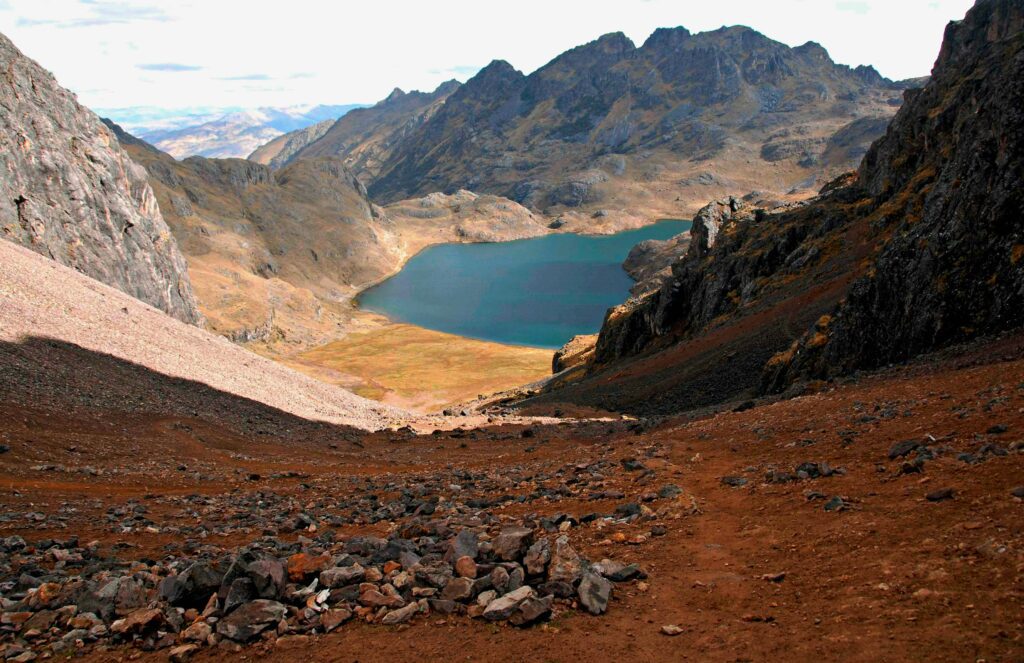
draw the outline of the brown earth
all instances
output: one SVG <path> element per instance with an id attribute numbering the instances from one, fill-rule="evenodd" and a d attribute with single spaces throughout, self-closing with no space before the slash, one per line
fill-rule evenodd
<path id="1" fill-rule="evenodd" d="M 116 406 L 66 408 L 57 392 L 27 405 L 7 393 L 0 408 L 0 440 L 12 450 L 0 456 L 5 513 L 36 510 L 52 517 L 39 526 L 8 519 L 0 525 L 0 535 L 19 534 L 30 540 L 72 534 L 120 546 L 121 557 L 157 556 L 176 537 L 140 530 L 117 535 L 104 525 L 106 509 L 132 499 L 151 506 L 147 515 L 161 527 L 195 520 L 165 505 L 172 496 L 194 493 L 216 497 L 265 491 L 308 501 L 309 491 L 343 496 L 353 489 L 350 476 L 406 481 L 451 466 L 473 470 L 540 471 L 603 459 L 613 461 L 602 488 L 622 490 L 623 500 L 586 500 L 584 496 L 500 508 L 502 514 L 605 511 L 673 482 L 684 488 L 682 497 L 652 503 L 658 517 L 628 525 L 582 525 L 569 531 L 575 547 L 592 560 L 607 556 L 641 563 L 650 579 L 618 586 L 608 613 L 596 618 L 562 606 L 548 625 L 524 630 L 433 614 L 396 629 L 353 622 L 331 635 L 257 645 L 243 654 L 263 660 L 381 661 L 415 657 L 420 660 L 682 660 L 1017 660 L 1024 656 L 1024 629 L 1021 625 L 1024 552 L 1023 503 L 1009 492 L 1022 483 L 1024 416 L 1024 335 L 1019 334 L 926 359 L 788 401 L 765 401 L 743 412 L 699 413 L 628 432 L 621 427 L 534 426 L 535 437 L 523 439 L 515 426 L 481 429 L 466 437 L 404 437 L 382 432 L 345 441 L 325 429 L 296 436 L 276 428 L 256 437 L 249 425 L 178 412 L 168 416 L 180 397 L 169 391 L 161 405 L 128 414 Z M 787 470 L 808 460 L 846 469 L 842 475 L 777 485 L 763 481 L 766 471 Z M 893 443 L 920 439 L 938 454 L 919 473 L 901 474 L 902 461 L 888 458 Z M 166 654 L 117 649 L 86 656 L 84 660 L 166 660 Z M 956 457 L 992 443 L 1010 453 L 969 465 Z M 813 494 L 842 496 L 849 510 L 827 512 Z M 231 547 L 259 534 L 216 537 L 206 543 Z M 639 458 L 649 472 L 626 472 L 617 460 Z M 950 500 L 931 502 L 924 496 L 947 486 L 955 491 Z M 636 545 L 611 542 L 617 532 L 647 537 Z M 340 529 L 339 534 L 388 531 L 383 525 Z M 224 659 L 224 650 L 201 651 L 195 661 Z M 683 627 L 677 638 L 659 633 L 665 623 Z M 301 479 L 267 477 L 284 469 L 301 472 Z M 721 483 L 727 475 L 749 481 L 738 489 Z M 85 466 L 114 474 L 98 477 L 74 470 Z M 33 469 L 40 463 L 59 463 L 64 472 Z M 665 536 L 649 536 L 653 523 L 666 526 Z M 177 462 L 189 466 L 189 472 L 174 472 Z"/>

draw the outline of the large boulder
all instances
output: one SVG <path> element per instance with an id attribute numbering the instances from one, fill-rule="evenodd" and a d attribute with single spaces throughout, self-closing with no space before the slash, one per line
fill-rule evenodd
<path id="1" fill-rule="evenodd" d="M 277 625 L 287 614 L 287 608 L 279 602 L 262 599 L 258 599 L 242 605 L 217 623 L 217 633 L 231 640 L 238 642 L 248 642 L 254 639 L 261 633 L 269 628 Z"/>
<path id="2" fill-rule="evenodd" d="M 499 559 L 505 561 L 515 561 L 521 558 L 533 540 L 533 530 L 527 527 L 514 526 L 504 528 L 492 542 L 492 552 Z"/>

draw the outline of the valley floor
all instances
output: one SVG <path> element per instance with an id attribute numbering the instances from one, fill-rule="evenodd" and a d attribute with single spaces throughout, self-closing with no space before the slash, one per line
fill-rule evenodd
<path id="1" fill-rule="evenodd" d="M 358 322 L 358 329 L 333 342 L 297 354 L 276 358 L 281 362 L 316 379 L 340 386 L 358 395 L 401 408 L 426 413 L 440 411 L 448 406 L 473 400 L 479 395 L 503 391 L 551 376 L 552 350 L 487 342 L 431 330 L 413 325 L 393 322 L 381 316 L 363 311 L 353 313 Z"/>
<path id="2" fill-rule="evenodd" d="M 339 537 L 371 533 L 384 536 L 416 520 L 407 514 L 373 523 L 365 498 L 373 492 L 384 508 L 402 502 L 398 487 L 418 486 L 442 500 L 434 517 L 472 513 L 469 500 L 531 494 L 525 502 L 499 500 L 477 510 L 506 523 L 528 516 L 608 514 L 567 530 L 572 543 L 586 558 L 638 562 L 650 577 L 617 584 L 607 614 L 597 618 L 560 602 L 550 623 L 525 629 L 433 613 L 396 628 L 350 621 L 332 634 L 270 638 L 245 654 L 263 661 L 471 660 L 475 661 L 770 660 L 1018 660 L 1024 657 L 1024 502 L 1018 495 L 1024 480 L 1024 334 L 935 356 L 792 400 L 762 403 L 751 409 L 650 422 L 568 422 L 525 429 L 523 424 L 415 436 L 412 432 L 373 432 L 281 421 L 280 413 L 255 410 L 237 418 L 215 416 L 231 409 L 231 400 L 178 408 L 176 392 L 169 387 L 162 407 L 122 408 L 115 401 L 64 403 L 44 398 L 24 403 L 15 391 L 0 392 L 0 442 L 11 449 L 0 455 L 3 511 L 0 537 L 19 535 L 30 541 L 75 536 L 124 561 L 231 550 L 272 530 L 280 539 L 302 540 L 279 525 L 301 511 L 323 528 L 337 515 L 351 522 L 335 528 Z M 89 652 L 84 660 L 137 657 L 135 649 Z M 225 651 L 215 647 L 198 651 L 197 661 L 224 659 Z M 793 479 L 798 465 L 806 471 L 833 475 Z M 166 660 L 166 652 L 141 652 L 142 660 Z M 659 632 L 668 623 L 683 629 L 675 638 Z"/>

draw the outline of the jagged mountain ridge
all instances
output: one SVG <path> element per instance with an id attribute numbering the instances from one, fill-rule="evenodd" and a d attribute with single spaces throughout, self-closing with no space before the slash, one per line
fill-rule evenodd
<path id="1" fill-rule="evenodd" d="M 442 107 L 446 99 L 461 86 L 458 81 L 449 80 L 431 92 L 412 91 L 407 93 L 397 88 L 389 96 L 372 107 L 353 110 L 337 120 L 323 135 L 277 166 L 282 166 L 294 159 L 339 156 L 364 184 L 371 182 L 379 175 L 382 165 L 387 162 L 394 150 L 416 132 L 418 128 Z"/>
<path id="2" fill-rule="evenodd" d="M 259 147 L 246 157 L 249 160 L 278 169 L 285 165 L 300 151 L 320 138 L 335 124 L 336 120 L 325 120 L 314 125 L 286 133 Z"/>
<path id="3" fill-rule="evenodd" d="M 924 89 L 908 91 L 906 104 L 865 157 L 858 172 L 829 184 L 816 200 L 772 211 L 712 206 L 696 219 L 689 253 L 671 266 L 671 277 L 657 292 L 609 311 L 597 344 L 595 363 L 613 368 L 618 380 L 595 380 L 568 388 L 560 397 L 639 406 L 642 379 L 659 391 L 657 408 L 698 406 L 748 393 L 781 390 L 797 380 L 842 375 L 861 368 L 873 368 L 982 335 L 1018 327 L 1024 320 L 1024 202 L 1019 184 L 1024 173 L 1024 5 L 1017 0 L 979 0 L 963 21 L 951 23 L 930 80 Z"/>
<path id="4" fill-rule="evenodd" d="M 849 167 L 863 154 L 855 148 L 844 158 L 821 159 L 831 137 L 853 123 L 874 117 L 877 132 L 899 104 L 899 87 L 868 67 L 851 68 L 834 64 L 821 46 L 811 43 L 793 49 L 742 26 L 694 35 L 682 28 L 657 30 L 640 48 L 619 32 L 568 51 L 526 77 L 506 62 L 494 61 L 449 96 L 445 103 L 390 150 L 367 186 L 372 198 L 385 202 L 435 191 L 449 192 L 463 188 L 502 195 L 551 214 L 575 210 L 650 210 L 665 213 L 696 210 L 692 203 L 739 189 L 765 189 L 781 195 Z M 326 143 L 324 137 L 298 155 L 361 149 Z M 858 139 L 862 151 L 877 134 L 869 131 Z"/>
<path id="5" fill-rule="evenodd" d="M 144 170 L 132 161 L 96 115 L 78 104 L 73 94 L 61 87 L 51 74 L 23 54 L 0 33 L 0 69 L 7 73 L 0 85 L 0 217 L 0 237 L 18 243 L 141 300 L 187 323 L 202 323 L 181 252 L 160 211 Z"/>

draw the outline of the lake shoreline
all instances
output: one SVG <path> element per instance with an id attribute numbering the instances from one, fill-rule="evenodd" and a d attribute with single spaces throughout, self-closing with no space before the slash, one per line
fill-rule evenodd
<path id="1" fill-rule="evenodd" d="M 621 264 L 633 246 L 648 239 L 663 240 L 689 232 L 691 220 L 659 218 L 656 222 L 614 233 L 589 233 L 553 232 L 531 237 L 492 242 L 464 241 L 425 244 L 407 256 L 393 273 L 364 287 L 350 299 L 354 310 L 380 315 L 396 323 L 409 324 L 470 339 L 554 351 L 575 335 L 595 333 L 607 309 L 627 299 L 633 281 Z M 545 322 L 541 338 L 526 332 L 535 307 L 515 293 L 531 297 L 539 287 L 544 296 L 531 304 L 546 305 L 549 314 L 570 305 L 564 316 Z M 548 280 L 530 276 L 531 265 L 555 269 Z M 454 311 L 449 319 L 440 314 L 467 299 L 477 302 L 464 311 Z M 481 261 L 479 273 L 462 273 L 462 268 L 476 260 Z M 485 327 L 492 320 L 511 331 L 492 332 Z M 546 262 L 533 254 L 542 250 L 555 251 Z M 425 266 L 423 261 L 429 250 L 429 259 L 443 264 Z M 521 315 L 514 315 L 502 305 L 515 307 Z M 584 242 L 579 245 L 562 240 L 569 237 Z M 518 288 L 517 278 L 527 280 Z M 487 312 L 488 306 L 499 308 Z"/>

